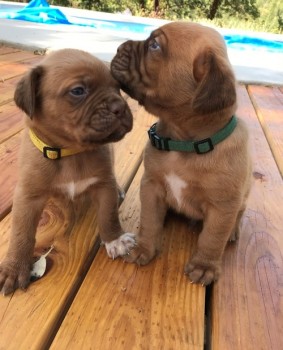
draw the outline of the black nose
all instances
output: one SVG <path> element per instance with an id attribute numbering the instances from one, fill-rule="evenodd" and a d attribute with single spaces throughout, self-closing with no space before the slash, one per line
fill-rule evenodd
<path id="1" fill-rule="evenodd" d="M 120 44 L 117 49 L 117 54 L 118 54 L 122 51 L 125 46 L 125 42 L 121 44 Z"/>
<path id="2" fill-rule="evenodd" d="M 119 45 L 119 47 L 117 49 L 117 54 L 118 54 L 125 49 L 128 50 L 130 50 L 133 42 L 132 40 L 129 40 Z"/>
<path id="3" fill-rule="evenodd" d="M 121 99 L 115 99 L 115 100 L 110 102 L 108 107 L 110 112 L 111 112 L 117 116 L 118 117 L 124 116 L 123 115 L 125 111 L 126 105 L 126 103 Z"/>

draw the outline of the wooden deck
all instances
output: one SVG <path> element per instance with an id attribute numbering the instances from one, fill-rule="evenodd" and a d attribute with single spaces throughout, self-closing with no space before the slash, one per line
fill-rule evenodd
<path id="1" fill-rule="evenodd" d="M 247 210 L 244 216 L 241 239 L 235 244 L 229 244 L 225 252 L 222 276 L 218 282 L 207 288 L 190 284 L 183 272 L 184 265 L 189 257 L 197 239 L 197 228 L 189 226 L 185 219 L 172 214 L 166 220 L 162 255 L 144 268 L 125 263 L 120 259 L 113 261 L 107 257 L 105 249 L 100 247 L 97 233 L 95 212 L 90 208 L 76 221 L 69 216 L 65 205 L 57 200 L 50 201 L 42 216 L 37 236 L 36 253 L 41 254 L 54 244 L 54 249 L 49 256 L 47 273 L 43 278 L 32 284 L 26 292 L 18 291 L 8 297 L 0 296 L 0 350 L 15 349 L 72 349 L 119 350 L 142 349 L 147 350 L 166 349 L 265 350 L 276 350 L 283 349 L 283 169 L 283 87 L 250 86 L 238 85 L 239 110 L 237 114 L 245 120 L 249 128 L 254 165 L 254 183 Z M 12 195 L 17 179 L 17 155 L 23 124 L 22 113 L 14 106 L 13 95 L 15 85 L 21 76 L 28 68 L 43 58 L 31 52 L 0 46 L 0 261 L 4 256 L 7 248 L 11 222 Z M 117 181 L 127 190 L 127 196 L 120 209 L 121 219 L 126 230 L 137 231 L 139 224 L 139 183 L 142 172 L 142 151 L 147 138 L 147 130 L 154 120 L 137 103 L 128 99 L 134 115 L 134 129 L 123 141 L 115 144 Z"/>

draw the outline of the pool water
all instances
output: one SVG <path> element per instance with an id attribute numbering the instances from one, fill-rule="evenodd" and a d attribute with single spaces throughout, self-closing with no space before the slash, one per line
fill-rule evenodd
<path id="1" fill-rule="evenodd" d="M 99 30 L 114 31 L 117 35 L 117 32 L 124 36 L 133 37 L 133 35 L 141 35 L 141 39 L 148 37 L 152 31 L 159 26 L 150 25 L 142 23 L 115 21 L 100 20 L 94 19 L 96 20 L 77 17 L 73 17 L 71 24 L 86 25 L 94 27 Z M 254 37 L 245 35 L 233 34 L 234 35 L 223 35 L 225 41 L 227 46 L 235 49 L 243 50 L 247 48 L 247 46 L 251 49 L 264 49 L 269 51 L 278 52 L 283 52 L 283 41 L 273 41 L 261 38 Z"/>
<path id="2" fill-rule="evenodd" d="M 227 46 L 231 48 L 235 48 L 241 50 L 245 50 L 247 46 L 251 49 L 263 49 L 274 52 L 283 52 L 283 41 L 273 41 L 265 39 L 248 36 L 233 34 L 235 35 L 224 35 L 225 43 L 226 41 Z"/>

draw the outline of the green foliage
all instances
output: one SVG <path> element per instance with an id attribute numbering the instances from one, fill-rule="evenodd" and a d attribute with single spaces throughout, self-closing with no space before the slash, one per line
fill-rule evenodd
<path id="1" fill-rule="evenodd" d="M 223 15 L 214 19 L 211 23 L 219 27 L 227 28 L 242 29 L 247 30 L 269 32 L 283 34 L 283 3 L 278 0 L 256 0 L 256 4 L 259 12 L 259 16 L 255 18 L 249 17 L 251 18 L 240 17 L 237 13 L 229 15 Z M 207 19 L 203 18 L 203 21 L 207 21 Z"/>
<path id="2" fill-rule="evenodd" d="M 141 1 L 135 0 L 119 0 L 121 1 L 110 0 L 106 1 L 102 0 L 81 0 L 79 6 L 86 9 L 105 12 L 111 12 L 115 13 L 118 12 L 122 12 L 126 9 L 128 9 L 134 14 L 135 14 L 139 11 Z"/>
<path id="3" fill-rule="evenodd" d="M 278 27 L 281 32 L 283 32 L 283 18 L 280 12 L 281 11 L 278 11 L 277 16 L 278 23 Z"/>
<path id="4" fill-rule="evenodd" d="M 196 21 L 207 22 L 221 27 L 259 31 L 263 31 L 277 33 L 283 33 L 283 4 L 282 0 L 218 0 L 165 0 L 160 1 L 164 16 L 170 19 L 178 19 L 187 18 Z M 218 7 L 212 21 L 209 19 L 211 18 L 210 13 L 213 3 L 217 3 Z"/>
<path id="5" fill-rule="evenodd" d="M 204 15 L 207 8 L 208 1 L 204 0 L 160 0 L 159 3 L 159 12 L 161 12 L 165 18 L 170 19 L 190 19 L 194 20 L 203 15 Z"/>
<path id="6" fill-rule="evenodd" d="M 184 0 L 46 0 L 52 5 L 56 5 L 72 7 L 77 7 L 92 10 L 115 13 L 120 12 L 124 12 L 127 8 L 134 15 L 150 17 L 163 18 L 174 20 L 181 19 L 189 19 L 194 21 L 205 22 L 222 27 L 279 33 L 283 33 L 283 0 Z M 20 1 L 29 1 L 27 0 L 17 0 Z"/>
<path id="7" fill-rule="evenodd" d="M 260 17 L 258 21 L 258 23 L 262 29 L 263 31 L 267 31 L 283 33 L 282 23 L 283 9 L 283 3 L 282 1 L 272 0 L 267 1 L 265 0 L 257 0 L 258 8 L 259 6 L 261 16 Z"/>
<path id="8" fill-rule="evenodd" d="M 253 18 L 254 19 L 259 17 L 260 15 L 256 2 L 256 0 L 243 0 L 239 1 L 229 0 L 223 0 L 220 5 L 219 10 L 217 13 L 217 18 L 221 18 L 223 15 L 234 16 L 237 18 L 242 19 L 249 20 L 247 19 Z"/>
<path id="9" fill-rule="evenodd" d="M 72 7 L 72 2 L 69 0 L 47 0 L 50 5 L 55 5 L 59 6 Z"/>
<path id="10" fill-rule="evenodd" d="M 209 19 L 220 18 L 227 16 L 235 16 L 240 19 L 258 18 L 260 14 L 256 5 L 256 0 L 160 0 L 160 9 L 164 14 L 168 18 L 174 19 L 179 18 L 186 18 L 195 19 L 201 17 Z"/>

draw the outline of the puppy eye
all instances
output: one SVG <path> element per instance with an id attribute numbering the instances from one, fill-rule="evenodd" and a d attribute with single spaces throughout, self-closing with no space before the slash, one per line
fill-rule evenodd
<path id="1" fill-rule="evenodd" d="M 155 51 L 159 49 L 160 49 L 160 45 L 158 43 L 154 38 L 149 44 L 149 49 L 153 51 Z"/>
<path id="2" fill-rule="evenodd" d="M 71 89 L 69 93 L 72 95 L 77 97 L 85 95 L 87 92 L 85 88 L 81 86 L 78 86 L 76 87 L 72 89 Z"/>

